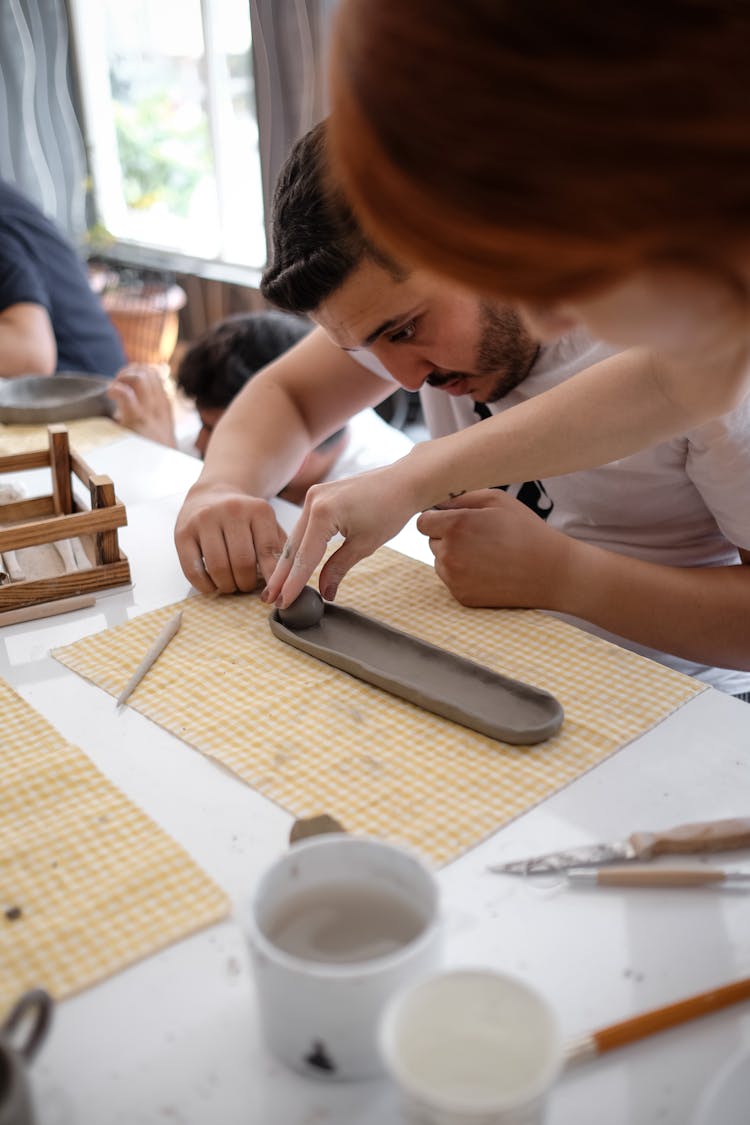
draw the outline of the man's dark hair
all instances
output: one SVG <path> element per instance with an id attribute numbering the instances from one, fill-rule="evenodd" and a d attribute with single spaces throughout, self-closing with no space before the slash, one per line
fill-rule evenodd
<path id="1" fill-rule="evenodd" d="M 292 313 L 305 314 L 314 310 L 344 283 L 348 276 L 368 257 L 391 273 L 394 278 L 403 279 L 407 273 L 368 241 L 348 205 L 330 182 L 326 154 L 326 125 L 324 121 L 315 126 L 296 143 L 283 165 L 276 184 L 272 206 L 271 235 L 272 247 L 271 260 L 262 278 L 260 291 L 271 304 Z"/>
<path id="2" fill-rule="evenodd" d="M 199 409 L 225 409 L 254 374 L 277 358 L 307 335 L 312 327 L 308 321 L 280 312 L 268 311 L 231 316 L 213 326 L 186 351 L 179 365 L 176 378 L 177 384 L 187 396 L 194 400 Z"/>

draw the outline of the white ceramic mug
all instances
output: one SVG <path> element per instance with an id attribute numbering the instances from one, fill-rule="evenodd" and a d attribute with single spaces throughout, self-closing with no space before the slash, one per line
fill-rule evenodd
<path id="1" fill-rule="evenodd" d="M 556 1017 L 547 1001 L 537 991 L 515 977 L 487 969 L 470 969 L 437 973 L 399 994 L 387 1007 L 381 1024 L 380 1043 L 386 1067 L 400 1091 L 403 1119 L 412 1125 L 540 1125 L 544 1118 L 548 1093 L 563 1066 L 564 1046 Z"/>
<path id="2" fill-rule="evenodd" d="M 295 1070 L 336 1079 L 356 1079 L 382 1074 L 383 1066 L 377 1043 L 378 1023 L 387 1001 L 400 989 L 434 970 L 439 963 L 442 939 L 438 889 L 434 875 L 420 858 L 410 851 L 372 839 L 333 833 L 297 843 L 265 872 L 256 890 L 250 912 L 249 933 L 263 1033 L 272 1052 Z M 356 895 L 359 906 L 351 928 L 337 920 L 325 904 L 340 891 L 342 895 Z M 382 919 L 390 920 L 394 910 L 396 938 L 384 937 L 379 929 Z M 328 944 L 323 955 L 314 944 L 321 933 Z"/>

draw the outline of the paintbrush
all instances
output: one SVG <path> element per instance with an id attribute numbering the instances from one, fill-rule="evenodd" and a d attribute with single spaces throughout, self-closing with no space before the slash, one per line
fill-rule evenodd
<path id="1" fill-rule="evenodd" d="M 746 978 L 713 990 L 703 992 L 666 1006 L 651 1010 L 623 1021 L 584 1035 L 569 1042 L 566 1051 L 566 1066 L 571 1066 L 594 1058 L 616 1048 L 632 1043 L 664 1030 L 712 1013 L 739 1002 L 750 999 L 750 978 Z"/>

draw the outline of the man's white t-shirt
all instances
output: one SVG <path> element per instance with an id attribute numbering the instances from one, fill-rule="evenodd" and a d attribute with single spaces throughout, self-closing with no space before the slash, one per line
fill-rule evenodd
<path id="1" fill-rule="evenodd" d="M 367 408 L 352 417 L 348 423 L 349 437 L 344 449 L 323 481 L 339 480 L 369 470 L 386 466 L 406 455 L 413 446 L 412 440 L 405 434 L 389 424 L 371 408 Z"/>
<path id="2" fill-rule="evenodd" d="M 573 537 L 622 554 L 667 566 L 686 567 L 722 566 L 740 563 L 737 547 L 750 550 L 750 396 L 732 412 L 673 439 L 597 468 L 545 479 L 543 485 L 553 505 L 547 521 L 550 526 Z M 610 355 L 616 350 L 588 338 L 582 331 L 576 331 L 542 348 L 529 377 L 499 402 L 488 406 L 496 414 L 535 396 Z M 583 620 L 568 618 L 581 627 L 732 694 L 750 691 L 750 673 L 696 664 L 615 636 Z M 444 436 L 477 422 L 473 401 L 466 396 L 456 398 L 425 385 L 420 392 L 426 426 L 432 437 Z"/>
<path id="3" fill-rule="evenodd" d="M 405 434 L 389 424 L 372 408 L 367 408 L 354 415 L 348 422 L 348 441 L 329 473 L 321 480 L 328 481 L 342 479 L 367 470 L 384 467 L 406 455 L 414 445 L 413 441 Z M 195 446 L 202 424 L 196 408 L 191 404 L 181 410 L 179 422 L 175 427 L 179 450 L 195 457 L 199 456 Z M 387 376 L 388 381 L 392 382 L 391 377 Z"/>

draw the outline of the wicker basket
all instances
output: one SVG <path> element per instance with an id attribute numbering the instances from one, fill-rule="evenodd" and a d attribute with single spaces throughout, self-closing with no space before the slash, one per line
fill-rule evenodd
<path id="1" fill-rule="evenodd" d="M 120 286 L 105 290 L 101 296 L 102 304 L 119 335 L 129 362 L 151 364 L 169 364 L 177 342 L 179 327 L 179 310 L 186 304 L 186 294 L 178 284 L 168 286 L 144 284 L 138 287 Z"/>

